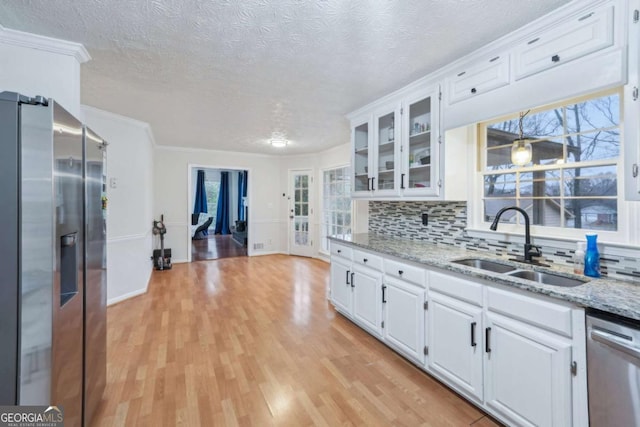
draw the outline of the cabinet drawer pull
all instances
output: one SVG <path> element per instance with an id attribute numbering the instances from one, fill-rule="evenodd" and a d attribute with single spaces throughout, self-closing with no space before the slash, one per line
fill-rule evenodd
<path id="1" fill-rule="evenodd" d="M 363 258 L 363 262 L 366 263 L 368 262 L 368 259 L 367 258 Z"/>
<path id="2" fill-rule="evenodd" d="M 457 77 L 460 77 L 466 74 L 466 71 L 464 71 L 459 73 L 458 72 Z"/>
<path id="3" fill-rule="evenodd" d="M 579 18 L 578 21 L 582 21 L 587 19 L 594 15 L 594 12 L 592 12 Z"/>
<path id="4" fill-rule="evenodd" d="M 404 272 L 402 271 L 404 270 L 398 270 L 398 274 L 401 276 L 402 276 Z"/>
<path id="5" fill-rule="evenodd" d="M 530 45 L 540 40 L 538 39 L 540 38 L 536 38 L 531 40 L 526 44 Z"/>
<path id="6" fill-rule="evenodd" d="M 350 285 L 349 278 L 350 272 L 348 269 L 346 272 L 346 285 Z"/>
<path id="7" fill-rule="evenodd" d="M 499 59 L 500 57 L 501 56 L 497 56 L 489 60 L 489 62 L 493 62 Z"/>
<path id="8" fill-rule="evenodd" d="M 385 286 L 387 285 L 382 285 L 382 303 L 386 303 L 386 292 L 385 292 L 387 287 Z"/>
<path id="9" fill-rule="evenodd" d="M 476 327 L 477 322 L 472 322 L 471 325 L 471 345 L 472 347 L 476 347 L 477 344 L 476 341 L 475 333 Z"/>
<path id="10" fill-rule="evenodd" d="M 338 254 L 342 252 L 339 248 L 337 251 Z"/>
<path id="11" fill-rule="evenodd" d="M 560 60 L 560 59 L 559 55 L 555 54 L 557 55 L 553 55 L 551 59 L 553 63 L 554 62 L 555 64 L 555 62 L 559 62 Z"/>
<path id="12" fill-rule="evenodd" d="M 490 353 L 491 352 L 490 341 L 490 337 L 491 327 L 487 327 L 485 330 L 485 349 L 486 353 Z"/>

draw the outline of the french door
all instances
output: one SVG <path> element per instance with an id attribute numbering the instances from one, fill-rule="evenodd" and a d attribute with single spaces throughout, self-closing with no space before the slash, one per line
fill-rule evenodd
<path id="1" fill-rule="evenodd" d="M 289 184 L 290 188 L 289 205 L 289 253 L 292 255 L 307 256 L 309 257 L 313 256 L 313 239 L 312 228 L 313 208 L 311 202 L 311 196 L 313 180 L 312 170 L 293 170 L 289 172 Z"/>

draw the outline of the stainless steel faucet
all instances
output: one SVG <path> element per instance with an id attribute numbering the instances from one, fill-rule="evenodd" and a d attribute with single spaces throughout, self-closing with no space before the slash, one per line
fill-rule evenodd
<path id="1" fill-rule="evenodd" d="M 506 211 L 511 210 L 515 210 L 521 213 L 525 220 L 525 234 L 524 255 L 524 259 L 519 261 L 523 261 L 527 263 L 532 263 L 539 264 L 538 262 L 533 260 L 533 257 L 541 257 L 541 252 L 540 247 L 531 244 L 530 229 L 530 220 L 528 215 L 525 210 L 516 206 L 504 207 L 497 213 L 493 222 L 490 227 L 491 231 L 496 231 L 500 217 Z"/>

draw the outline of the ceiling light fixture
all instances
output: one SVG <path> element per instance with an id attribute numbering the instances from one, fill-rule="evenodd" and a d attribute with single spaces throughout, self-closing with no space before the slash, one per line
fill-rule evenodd
<path id="1" fill-rule="evenodd" d="M 272 138 L 270 141 L 270 143 L 273 147 L 278 148 L 283 148 L 287 146 L 288 142 L 287 140 L 280 138 Z"/>
<path id="2" fill-rule="evenodd" d="M 512 146 L 511 155 L 511 159 L 512 163 L 519 166 L 523 166 L 527 164 L 531 161 L 532 157 L 532 147 L 530 142 L 528 138 L 524 138 L 523 133 L 523 118 L 528 114 L 530 110 L 526 111 L 528 112 L 522 113 L 521 111 L 519 118 L 519 138 L 514 141 Z"/>

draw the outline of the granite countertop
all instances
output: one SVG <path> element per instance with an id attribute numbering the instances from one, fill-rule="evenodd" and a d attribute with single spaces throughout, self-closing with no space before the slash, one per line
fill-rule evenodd
<path id="1" fill-rule="evenodd" d="M 521 289 L 574 303 L 581 306 L 593 308 L 630 318 L 640 320 L 640 282 L 634 282 L 609 278 L 594 279 L 575 275 L 569 267 L 556 265 L 548 268 L 533 266 L 511 261 L 506 257 L 501 257 L 482 251 L 478 251 L 420 241 L 414 241 L 371 233 L 353 234 L 347 239 L 330 237 L 331 240 L 402 259 L 463 274 L 469 276 Z M 586 284 L 574 287 L 563 287 L 543 284 L 519 278 L 453 263 L 451 262 L 463 258 L 472 258 L 494 260 L 511 265 L 519 269 L 531 269 L 539 271 L 546 271 L 589 280 Z"/>

